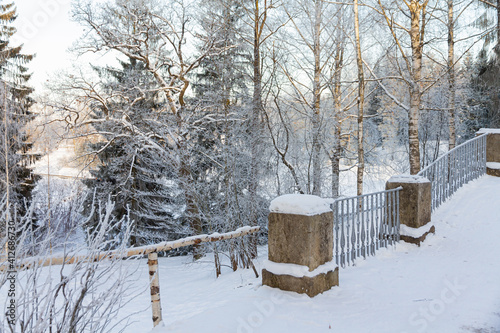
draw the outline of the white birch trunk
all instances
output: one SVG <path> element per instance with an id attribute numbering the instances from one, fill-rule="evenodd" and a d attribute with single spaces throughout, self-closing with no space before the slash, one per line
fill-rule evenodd
<path id="1" fill-rule="evenodd" d="M 456 125 L 455 103 L 456 93 L 455 80 L 454 57 L 454 15 L 453 0 L 448 0 L 448 64 L 447 68 L 448 72 L 448 84 L 449 88 L 448 103 L 449 125 L 449 150 L 453 149 L 456 145 Z"/>
<path id="2" fill-rule="evenodd" d="M 151 295 L 152 317 L 153 323 L 155 327 L 162 321 L 162 314 L 160 294 L 160 290 L 158 270 L 158 256 L 156 252 L 148 253 L 148 260 L 149 274 Z"/>
<path id="3" fill-rule="evenodd" d="M 411 69 L 412 82 L 409 90 L 410 96 L 409 121 L 408 127 L 409 147 L 409 152 L 410 174 L 417 174 L 420 170 L 420 165 L 419 128 L 419 122 L 421 98 L 422 94 L 421 89 L 422 60 L 424 29 L 425 25 L 424 21 L 426 17 L 422 17 L 422 26 L 421 23 L 421 12 L 424 12 L 425 6 L 417 0 L 412 0 L 409 5 L 411 21 L 410 35 L 411 41 L 412 58 Z"/>
<path id="4" fill-rule="evenodd" d="M 321 173 L 321 115 L 320 107 L 321 95 L 321 65 L 320 61 L 321 49 L 320 37 L 321 33 L 322 7 L 322 0 L 315 0 L 315 7 L 314 38 L 313 50 L 314 56 L 314 70 L 313 93 L 312 136 L 312 160 L 313 170 L 312 174 L 313 178 L 313 185 L 312 194 L 314 195 L 321 196 L 321 182 L 322 178 Z"/>
<path id="5" fill-rule="evenodd" d="M 358 98 L 357 102 L 358 108 L 357 122 L 358 126 L 357 130 L 358 134 L 358 158 L 357 181 L 357 195 L 363 195 L 363 179 L 365 163 L 364 160 L 364 137 L 363 128 L 364 106 L 364 97 L 365 84 L 361 48 L 359 28 L 359 19 L 358 0 L 354 0 L 354 4 L 353 9 L 354 9 L 355 31 L 356 52 L 357 58 L 358 80 Z"/>
<path id="6" fill-rule="evenodd" d="M 339 185 L 340 179 L 340 168 L 341 144 L 342 108 L 341 103 L 341 77 L 343 62 L 344 48 L 343 50 L 344 44 L 342 43 L 338 47 L 335 58 L 334 90 L 333 88 L 335 117 L 334 144 L 333 151 L 331 155 L 332 179 L 332 197 L 335 198 L 340 195 Z"/>

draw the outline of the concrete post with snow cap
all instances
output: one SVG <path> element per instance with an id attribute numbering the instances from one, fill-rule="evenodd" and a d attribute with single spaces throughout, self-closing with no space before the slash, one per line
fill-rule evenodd
<path id="1" fill-rule="evenodd" d="M 487 134 L 486 142 L 486 172 L 488 175 L 500 177 L 500 129 L 481 128 L 476 134 L 477 135 Z"/>
<path id="2" fill-rule="evenodd" d="M 400 239 L 407 242 L 419 245 L 423 242 L 428 234 L 435 232 L 435 228 L 431 222 L 431 207 L 432 203 L 431 188 L 431 183 L 427 178 L 414 175 L 401 175 L 391 177 L 386 184 L 386 190 L 402 187 L 399 195 L 400 227 Z"/>
<path id="3" fill-rule="evenodd" d="M 339 284 L 338 267 L 333 261 L 333 214 L 328 201 L 317 196 L 297 194 L 289 194 L 277 198 L 271 202 L 269 218 L 268 235 L 269 259 L 264 264 L 264 268 L 262 273 L 263 285 L 299 293 L 304 293 L 311 297 L 330 289 Z"/>

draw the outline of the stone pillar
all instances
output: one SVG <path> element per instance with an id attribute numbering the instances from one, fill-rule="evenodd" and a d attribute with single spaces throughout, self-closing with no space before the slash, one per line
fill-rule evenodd
<path id="1" fill-rule="evenodd" d="M 333 261 L 333 214 L 327 201 L 316 196 L 308 195 L 293 194 L 279 197 L 271 202 L 269 218 L 268 235 L 269 260 L 264 263 L 264 268 L 262 272 L 263 285 L 299 293 L 304 293 L 311 297 L 323 292 L 339 284 L 337 265 Z"/>
<path id="2" fill-rule="evenodd" d="M 401 222 L 400 233 L 400 239 L 404 241 L 420 245 L 425 239 L 428 234 L 435 232 L 435 227 L 430 223 L 431 219 L 431 183 L 427 178 L 413 175 L 400 175 L 391 177 L 386 184 L 386 190 L 402 187 L 399 196 L 400 224 Z"/>
<path id="3" fill-rule="evenodd" d="M 483 129 L 485 128 L 479 130 L 476 134 L 479 135 L 483 134 L 487 134 L 487 138 L 486 159 L 487 163 L 486 167 L 486 171 L 488 175 L 500 177 L 500 129 Z"/>

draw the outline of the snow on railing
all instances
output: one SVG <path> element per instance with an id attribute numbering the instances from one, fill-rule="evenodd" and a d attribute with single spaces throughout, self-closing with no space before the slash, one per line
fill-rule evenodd
<path id="1" fill-rule="evenodd" d="M 473 139 L 469 140 L 454 148 L 420 171 L 417 175 L 425 177 L 432 183 L 431 191 L 432 193 L 432 211 L 439 207 L 442 203 L 462 186 L 472 180 L 476 179 L 486 173 L 486 142 L 487 134 L 483 134 Z"/>
<path id="2" fill-rule="evenodd" d="M 334 253 L 337 265 L 344 267 L 353 263 L 356 258 L 376 255 L 375 251 L 382 247 L 387 247 L 399 241 L 400 218 L 399 217 L 399 191 L 403 188 L 399 188 L 353 197 L 338 199 L 333 202 L 332 207 L 334 218 Z"/>

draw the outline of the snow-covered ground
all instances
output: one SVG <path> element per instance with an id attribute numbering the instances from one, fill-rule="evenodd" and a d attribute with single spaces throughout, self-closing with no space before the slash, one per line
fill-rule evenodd
<path id="1" fill-rule="evenodd" d="M 256 278 L 251 270 L 226 271 L 216 280 L 212 262 L 194 263 L 187 257 L 160 258 L 159 263 L 164 326 L 155 328 L 153 333 L 176 332 L 383 332 L 476 332 L 487 333 L 500 332 L 500 178 L 485 176 L 462 188 L 432 215 L 437 234 L 428 237 L 421 247 L 402 243 L 393 248 L 379 251 L 375 257 L 357 261 L 357 266 L 340 269 L 340 286 L 313 298 L 262 286 L 260 278 Z M 150 332 L 152 328 L 151 313 L 148 309 L 132 317 L 135 322 L 129 324 L 124 332 Z M 146 290 L 121 310 L 123 316 L 144 308 L 149 302 L 149 295 Z M 145 260 L 135 280 L 147 284 L 147 266 Z M 266 248 L 262 247 L 255 263 L 259 271 L 267 257 Z"/>
<path id="2" fill-rule="evenodd" d="M 485 176 L 464 186 L 432 215 L 437 234 L 428 237 L 421 247 L 402 243 L 392 248 L 379 251 L 375 257 L 357 261 L 356 266 L 340 269 L 340 285 L 314 298 L 263 286 L 260 278 L 256 278 L 252 270 L 239 269 L 235 273 L 225 266 L 221 276 L 216 280 L 214 266 L 209 256 L 200 262 L 193 263 L 191 257 L 159 258 L 160 289 L 164 324 L 153 329 L 150 305 L 148 269 L 145 259 L 126 263 L 128 279 L 127 295 L 115 320 L 126 319 L 114 329 L 130 333 L 203 332 L 298 332 L 353 332 L 410 333 L 414 332 L 465 333 L 471 332 L 488 333 L 500 332 L 500 241 L 500 178 Z M 259 272 L 267 257 L 267 247 L 261 247 L 259 256 L 254 262 Z M 117 282 L 111 277 L 100 282 L 103 289 L 112 288 Z M 57 267 L 53 266 L 52 271 L 56 280 L 60 277 Z M 0 293 L 0 304 L 4 304 L 6 295 Z M 42 276 L 50 274 L 49 268 L 45 268 Z"/>
<path id="3" fill-rule="evenodd" d="M 56 177 L 81 178 L 89 177 L 90 175 L 88 168 L 85 168 L 85 163 L 78 159 L 73 146 L 69 145 L 65 145 L 57 148 L 48 155 L 44 155 L 41 159 L 36 162 L 34 168 L 34 173 L 45 176 L 49 174 Z"/>

